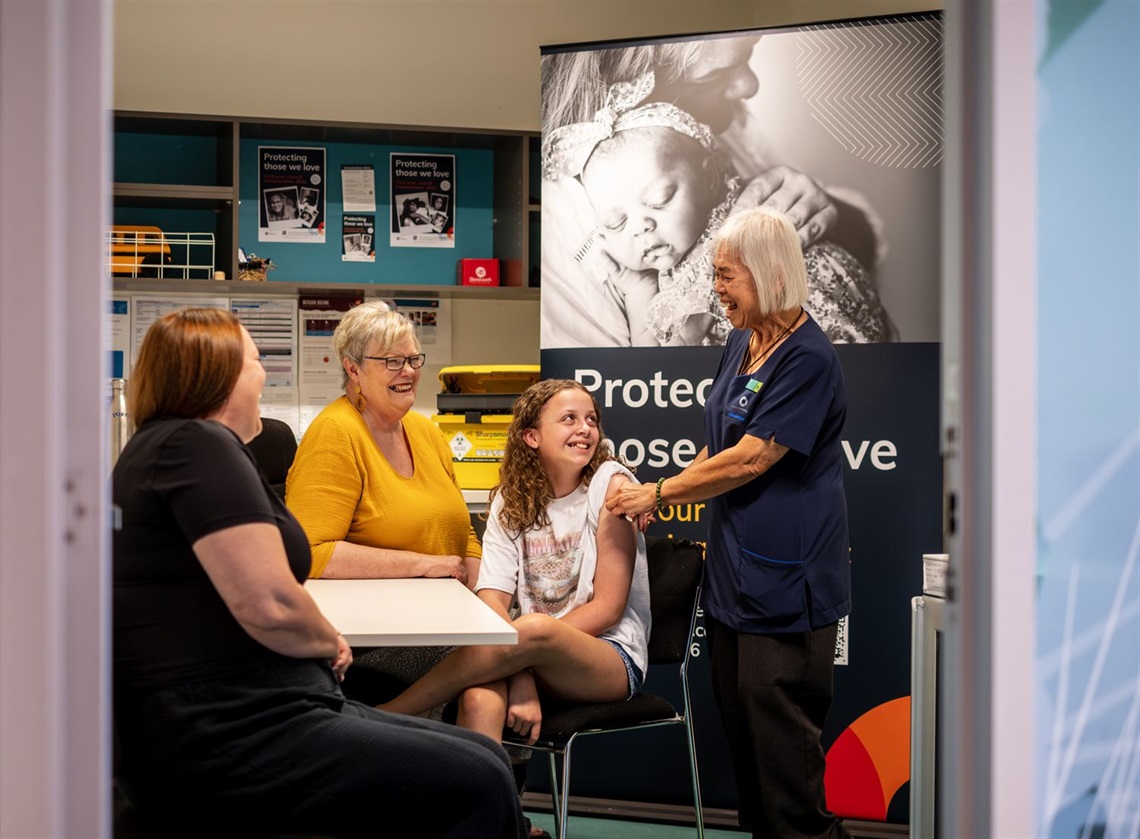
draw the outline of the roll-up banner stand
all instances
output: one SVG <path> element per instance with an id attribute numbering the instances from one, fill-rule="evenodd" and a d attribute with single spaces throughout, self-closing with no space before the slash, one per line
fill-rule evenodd
<path id="1" fill-rule="evenodd" d="M 837 645 L 834 700 L 825 734 L 828 806 L 844 818 L 904 823 L 908 814 L 910 598 L 921 592 L 921 556 L 941 549 L 941 462 L 939 450 L 940 186 L 942 157 L 942 21 L 939 12 L 673 38 L 543 48 L 541 375 L 577 379 L 594 392 L 602 408 L 605 433 L 642 482 L 676 474 L 704 447 L 702 408 L 726 335 L 704 245 L 728 212 L 761 203 L 788 212 L 800 226 L 811 288 L 810 311 L 836 344 L 849 392 L 844 440 L 854 603 Z M 588 741 L 575 752 L 575 795 L 667 804 L 691 802 L 683 734 L 657 729 Z M 705 807 L 736 809 L 736 790 L 711 688 L 703 627 L 697 627 L 693 712 Z M 702 504 L 671 506 L 649 533 L 705 540 L 708 531 Z M 648 687 L 667 693 L 668 681 L 650 670 Z M 532 768 L 531 788 L 544 788 L 545 776 Z"/>

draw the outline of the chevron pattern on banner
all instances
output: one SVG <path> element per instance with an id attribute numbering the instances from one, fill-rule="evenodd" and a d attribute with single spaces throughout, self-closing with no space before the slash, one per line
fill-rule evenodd
<path id="1" fill-rule="evenodd" d="M 846 26 L 806 27 L 797 37 L 796 73 L 801 90 L 814 118 L 847 152 L 860 159 L 881 166 L 897 168 L 923 168 L 937 165 L 943 157 L 942 122 L 943 108 L 942 25 L 935 16 L 919 16 L 891 26 L 881 26 L 872 21 L 858 21 Z"/>

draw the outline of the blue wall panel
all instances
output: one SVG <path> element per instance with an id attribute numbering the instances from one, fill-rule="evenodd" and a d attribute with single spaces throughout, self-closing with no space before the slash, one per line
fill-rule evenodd
<path id="1" fill-rule="evenodd" d="M 247 252 L 270 258 L 278 267 L 268 277 L 276 281 L 447 285 L 455 283 L 457 259 L 491 257 L 493 250 L 493 151 L 485 149 L 420 148 L 342 143 L 311 143 L 258 139 L 241 141 L 239 166 L 240 174 L 239 243 Z M 258 242 L 258 146 L 317 147 L 326 148 L 326 241 L 322 244 L 278 241 Z M 456 155 L 456 236 L 454 248 L 393 248 L 389 246 L 389 157 L 392 152 L 448 154 Z M 376 263 L 341 262 L 341 230 L 343 210 L 340 167 L 347 164 L 371 164 L 375 169 L 377 204 Z"/>

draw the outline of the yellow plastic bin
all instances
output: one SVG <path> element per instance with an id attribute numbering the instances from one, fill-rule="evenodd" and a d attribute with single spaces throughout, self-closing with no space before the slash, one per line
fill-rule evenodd
<path id="1" fill-rule="evenodd" d="M 540 379 L 539 365 L 477 365 L 445 367 L 439 373 L 441 389 L 437 397 L 437 413 L 431 417 L 443 433 L 452 452 L 454 468 L 460 487 L 466 490 L 484 490 L 492 488 L 497 482 L 509 425 L 513 418 L 511 412 L 514 400 L 528 386 Z"/>

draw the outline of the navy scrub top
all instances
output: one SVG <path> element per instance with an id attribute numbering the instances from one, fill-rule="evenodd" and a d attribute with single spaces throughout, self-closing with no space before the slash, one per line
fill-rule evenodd
<path id="1" fill-rule="evenodd" d="M 749 330 L 735 330 L 729 335 L 717 375 L 706 402 L 704 417 L 709 458 L 734 445 L 746 434 L 785 445 L 789 451 L 764 474 L 708 501 L 709 531 L 706 568 L 707 582 L 705 608 L 714 619 L 740 632 L 764 634 L 807 631 L 831 624 L 850 612 L 850 566 L 846 503 L 843 485 L 840 437 L 846 414 L 846 390 L 837 354 L 818 324 L 809 317 L 753 374 L 737 375 L 748 346 Z"/>

